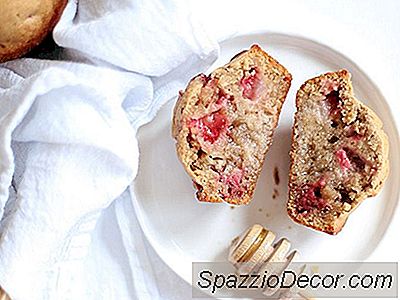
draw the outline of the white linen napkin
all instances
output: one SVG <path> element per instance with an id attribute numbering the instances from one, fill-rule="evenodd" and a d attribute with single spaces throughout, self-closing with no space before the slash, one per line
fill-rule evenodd
<path id="1" fill-rule="evenodd" d="M 184 0 L 125 0 L 121 1 L 103 0 L 80 0 L 80 2 L 70 1 L 64 13 L 53 34 L 55 41 L 61 46 L 78 51 L 88 58 L 99 63 L 99 61 L 149 76 L 161 76 L 180 66 L 189 59 L 203 60 L 210 61 L 210 53 L 216 51 L 216 45 L 202 29 L 192 15 Z"/>
<path id="2" fill-rule="evenodd" d="M 105 69 L 76 64 L 40 61 L 25 59 L 6 64 L 0 70 L 1 85 L 0 134 L 1 168 L 0 172 L 1 212 L 5 209 L 0 228 L 0 283 L 13 299 L 52 299 L 49 285 L 57 273 L 58 262 L 70 254 L 69 243 L 80 231 L 82 225 L 88 226 L 88 218 L 109 205 L 111 201 L 120 195 L 133 178 L 137 168 L 138 151 L 134 132 L 122 108 L 122 101 L 127 97 L 151 98 L 151 83 L 149 79 L 135 74 L 125 74 Z M 8 193 L 10 185 L 12 191 L 10 199 Z"/>
<path id="3" fill-rule="evenodd" d="M 132 181 L 137 171 L 138 155 L 136 129 L 153 118 L 159 108 L 181 88 L 189 78 L 213 62 L 218 52 L 218 45 L 207 37 L 179 0 L 149 1 L 128 0 L 122 1 L 100 0 L 96 1 L 82 0 L 78 2 L 70 1 L 53 35 L 59 45 L 69 48 L 68 56 L 91 64 L 21 59 L 0 66 L 0 284 L 14 300 L 25 299 L 130 299 L 158 299 L 157 291 L 150 273 L 146 271 L 146 256 L 143 250 L 139 227 L 134 219 L 128 223 L 123 238 L 130 264 L 132 282 L 122 282 L 128 278 L 111 278 L 109 286 L 116 286 L 115 290 L 99 289 L 93 290 L 87 285 L 79 290 L 72 285 L 99 279 L 102 267 L 107 266 L 106 252 L 99 256 L 98 264 L 91 274 L 79 275 L 80 263 L 90 247 L 90 233 L 95 226 L 101 211 L 122 193 Z M 135 288 L 130 294 L 115 294 L 119 284 Z M 130 205 L 129 193 L 117 201 L 123 205 Z M 126 206 L 125 217 L 129 217 L 130 206 Z M 109 273 L 111 277 L 113 273 L 106 269 L 102 274 Z"/>

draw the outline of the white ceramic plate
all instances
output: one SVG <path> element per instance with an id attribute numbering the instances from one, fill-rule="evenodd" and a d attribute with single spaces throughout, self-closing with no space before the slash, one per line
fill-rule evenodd
<path id="1" fill-rule="evenodd" d="M 336 51 L 308 39 L 280 34 L 266 33 L 241 36 L 221 43 L 221 56 L 211 69 L 227 63 L 233 55 L 255 43 L 261 46 L 287 68 L 293 76 L 292 86 L 281 113 L 279 124 L 274 136 L 274 141 L 267 155 L 262 174 L 257 186 L 254 199 L 249 206 L 232 208 L 225 204 L 215 204 L 201 203 L 196 200 L 191 182 L 177 158 L 174 141 L 171 137 L 171 125 L 172 111 L 176 98 L 166 104 L 151 123 L 140 129 L 139 138 L 141 156 L 138 176 L 132 187 L 137 196 L 134 204 L 141 225 L 148 239 L 161 258 L 179 275 L 190 284 L 192 262 L 203 261 L 226 261 L 228 246 L 233 238 L 254 223 L 260 223 L 276 233 L 278 237 L 286 236 L 300 252 L 303 261 L 329 261 L 364 260 L 373 252 L 390 223 L 399 197 L 399 159 L 392 154 L 400 152 L 398 137 L 392 116 L 385 100 L 378 89 L 356 64 Z M 327 71 L 335 70 L 345 68 L 351 72 L 356 96 L 372 108 L 382 119 L 391 144 L 391 173 L 382 191 L 377 197 L 366 200 L 350 217 L 342 232 L 337 236 L 330 236 L 296 224 L 290 220 L 286 213 L 285 205 L 287 198 L 287 177 L 289 165 L 290 134 L 295 108 L 294 104 L 295 92 L 305 80 Z M 273 178 L 273 168 L 278 167 L 280 179 L 279 185 L 275 184 Z M 278 196 L 273 199 L 273 190 L 276 189 Z"/>

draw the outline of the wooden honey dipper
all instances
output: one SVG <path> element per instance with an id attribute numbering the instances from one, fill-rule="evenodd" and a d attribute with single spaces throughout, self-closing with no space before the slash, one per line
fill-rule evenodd
<path id="1" fill-rule="evenodd" d="M 249 274 L 253 273 L 262 274 L 274 274 L 279 275 L 283 273 L 290 265 L 294 261 L 299 257 L 298 251 L 294 250 L 289 253 L 291 246 L 290 240 L 283 238 L 274 243 L 276 235 L 259 224 L 255 224 L 244 232 L 241 236 L 236 237 L 231 244 L 228 260 L 234 265 L 239 274 Z M 278 292 L 277 288 L 266 287 L 263 291 L 263 295 L 271 296 Z M 292 292 L 297 294 L 304 299 L 313 299 L 302 294 L 294 289 L 290 291 L 286 289 L 279 292 L 284 293 Z M 301 271 L 305 270 L 305 265 Z"/>

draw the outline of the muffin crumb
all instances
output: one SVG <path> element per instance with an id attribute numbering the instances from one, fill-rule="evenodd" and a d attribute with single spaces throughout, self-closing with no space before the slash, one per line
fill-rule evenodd
<path id="1" fill-rule="evenodd" d="M 280 181 L 279 172 L 279 170 L 277 166 L 275 166 L 273 173 L 273 174 L 275 185 L 279 185 Z"/>
<path id="2" fill-rule="evenodd" d="M 275 188 L 274 187 L 272 198 L 275 199 L 279 196 L 279 193 L 277 189 Z"/>

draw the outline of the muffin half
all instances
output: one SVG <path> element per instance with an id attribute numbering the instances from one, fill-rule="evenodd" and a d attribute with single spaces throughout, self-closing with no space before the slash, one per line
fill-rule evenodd
<path id="1" fill-rule="evenodd" d="M 277 125 L 280 112 L 291 83 L 291 76 L 287 70 L 258 46 L 254 44 L 249 50 L 239 53 L 226 65 L 215 70 L 208 76 L 201 74 L 192 79 L 189 83 L 185 91 L 181 92 L 174 111 L 172 132 L 175 139 L 178 156 L 187 172 L 192 179 L 197 192 L 197 200 L 211 202 L 225 202 L 237 205 L 248 204 L 252 198 L 257 181 L 260 174 L 266 153 L 271 144 L 274 130 Z"/>
<path id="2" fill-rule="evenodd" d="M 342 229 L 350 213 L 366 198 L 376 195 L 381 188 L 388 174 L 388 141 L 382 127 L 382 123 L 374 112 L 355 98 L 349 72 L 345 70 L 328 73 L 306 81 L 297 92 L 296 103 L 297 108 L 292 135 L 291 164 L 289 179 L 289 199 L 287 205 L 288 214 L 295 221 L 306 226 L 331 234 L 336 234 Z"/>

